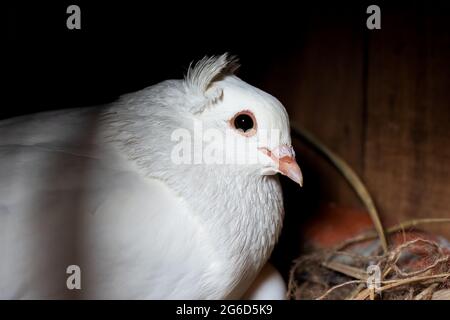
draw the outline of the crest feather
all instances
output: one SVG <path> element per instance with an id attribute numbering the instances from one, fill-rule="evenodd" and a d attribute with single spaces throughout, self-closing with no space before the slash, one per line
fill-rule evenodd
<path id="1" fill-rule="evenodd" d="M 184 84 L 187 91 L 195 97 L 202 99 L 205 103 L 196 106 L 193 111 L 198 112 L 204 109 L 208 105 L 212 103 L 220 97 L 222 93 L 220 89 L 207 93 L 207 91 L 214 82 L 228 75 L 232 75 L 239 65 L 236 57 L 227 55 L 229 53 L 225 53 L 219 56 L 214 56 L 208 57 L 206 56 L 195 64 L 191 63 L 184 80 Z"/>

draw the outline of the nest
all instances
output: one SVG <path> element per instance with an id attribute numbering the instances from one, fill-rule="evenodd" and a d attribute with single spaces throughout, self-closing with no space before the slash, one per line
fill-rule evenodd
<path id="1" fill-rule="evenodd" d="M 411 232 L 390 232 L 388 239 L 390 243 L 398 243 L 390 246 L 388 251 L 384 251 L 379 240 L 372 240 L 373 235 L 362 235 L 344 242 L 332 249 L 323 249 L 314 251 L 295 260 L 290 274 L 288 295 L 290 299 L 346 300 L 374 300 L 378 299 L 389 300 L 415 300 L 450 299 L 450 244 L 446 239 L 431 236 L 426 233 L 417 231 Z"/>
<path id="2" fill-rule="evenodd" d="M 288 297 L 292 299 L 341 299 L 364 300 L 368 299 L 405 300 L 450 299 L 450 244 L 447 240 L 431 236 L 425 233 L 416 234 L 412 237 L 403 230 L 420 224 L 433 223 L 449 223 L 450 219 L 431 219 L 413 220 L 385 230 L 372 197 L 362 180 L 346 162 L 305 129 L 295 124 L 291 124 L 292 134 L 311 146 L 338 170 L 361 200 L 371 218 L 375 231 L 346 241 L 332 249 L 318 249 L 295 260 L 290 272 Z M 394 240 L 400 235 L 401 242 Z"/>

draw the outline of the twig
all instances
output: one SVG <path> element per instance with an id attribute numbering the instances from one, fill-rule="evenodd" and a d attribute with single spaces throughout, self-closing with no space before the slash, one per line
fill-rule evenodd
<path id="1" fill-rule="evenodd" d="M 422 291 L 417 295 L 414 298 L 414 300 L 430 300 L 434 292 L 438 285 L 437 283 L 434 283 Z"/>
<path id="2" fill-rule="evenodd" d="M 363 282 L 359 284 L 356 289 L 352 291 L 352 293 L 344 300 L 351 300 L 355 298 L 361 291 L 366 285 L 367 284 Z"/>
<path id="3" fill-rule="evenodd" d="M 322 263 L 323 266 L 334 271 L 336 271 L 356 279 L 363 280 L 367 280 L 368 275 L 365 271 L 348 265 L 333 261 L 329 261 L 331 262 L 326 262 Z"/>
<path id="4" fill-rule="evenodd" d="M 293 134 L 299 137 L 311 145 L 324 156 L 333 164 L 354 190 L 367 209 L 381 242 L 384 252 L 387 252 L 388 245 L 383 226 L 373 200 L 365 185 L 353 169 L 341 158 L 327 147 L 313 135 L 303 128 L 296 124 L 291 123 L 291 127 Z"/>
<path id="5" fill-rule="evenodd" d="M 438 223 L 450 223 L 450 218 L 430 218 L 426 219 L 415 219 L 405 222 L 399 224 L 392 227 L 386 229 L 386 234 L 389 234 L 423 224 Z M 344 241 L 336 247 L 337 251 L 341 250 L 351 244 L 364 241 L 373 239 L 377 237 L 377 233 L 373 231 L 368 231 L 370 232 L 365 233 Z"/>
<path id="6" fill-rule="evenodd" d="M 345 282 L 335 286 L 327 290 L 324 294 L 317 298 L 315 299 L 318 300 L 323 300 L 327 296 L 333 291 L 337 289 L 350 284 L 358 283 L 362 283 L 365 281 L 361 280 L 353 280 L 351 281 Z"/>
<path id="7" fill-rule="evenodd" d="M 442 274 L 426 276 L 420 276 L 406 279 L 402 279 L 382 281 L 382 283 L 385 283 L 386 285 L 379 288 L 378 291 L 380 292 L 384 291 L 411 283 L 420 281 L 433 279 L 438 280 L 442 280 L 441 278 L 445 279 L 449 277 L 450 273 L 444 273 Z M 365 289 L 354 299 L 357 300 L 365 300 L 370 295 L 370 291 L 369 289 Z"/>
<path id="8" fill-rule="evenodd" d="M 450 300 L 450 289 L 442 289 L 444 290 L 440 290 L 433 293 L 431 300 Z"/>

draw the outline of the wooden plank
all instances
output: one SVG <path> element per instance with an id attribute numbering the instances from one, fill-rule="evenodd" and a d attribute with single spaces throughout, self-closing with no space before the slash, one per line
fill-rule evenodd
<path id="1" fill-rule="evenodd" d="M 360 18 L 359 7 L 348 8 L 337 6 L 326 8 L 309 8 L 308 19 L 299 28 L 298 38 L 294 39 L 288 50 L 276 59 L 262 87 L 276 96 L 284 103 L 292 120 L 297 122 L 312 132 L 328 146 L 349 162 L 358 173 L 362 174 L 363 104 L 364 85 L 363 74 L 363 41 L 364 23 Z M 332 168 L 304 146 L 300 145 L 297 150 L 300 164 L 306 170 L 305 183 L 305 191 L 312 187 L 321 199 L 359 206 L 359 201 L 343 179 Z"/>
<path id="2" fill-rule="evenodd" d="M 313 8 L 309 7 L 303 14 L 303 19 L 299 19 L 295 37 L 288 43 L 282 44 L 270 60 L 268 69 L 259 72 L 263 78 L 252 82 L 281 100 L 290 115 L 291 121 L 295 121 L 312 132 L 327 145 L 348 161 L 360 174 L 362 169 L 363 109 L 363 31 L 356 7 L 346 13 L 346 8 L 338 4 L 333 7 L 325 8 L 317 6 Z M 318 214 L 322 204 L 331 201 L 352 206 L 361 206 L 359 201 L 347 184 L 331 165 L 326 162 L 306 145 L 295 140 L 294 145 L 296 149 L 298 161 L 304 173 L 304 187 L 300 190 L 297 185 L 282 177 L 285 200 L 286 215 L 282 234 L 272 257 L 273 262 L 283 275 L 287 275 L 293 259 L 297 258 L 305 241 L 302 227 Z M 333 230 L 336 226 L 328 223 L 327 227 Z"/>
<path id="3" fill-rule="evenodd" d="M 412 218 L 429 217 L 450 217 L 450 69 L 450 33 L 447 16 L 450 7 L 441 3 L 428 3 L 424 1 L 404 6 L 382 8 L 382 30 L 370 31 L 368 79 L 367 136 L 364 155 L 364 176 L 382 212 L 385 221 L 392 224 Z M 443 234 L 450 235 L 450 225 L 440 225 L 436 229 Z"/>

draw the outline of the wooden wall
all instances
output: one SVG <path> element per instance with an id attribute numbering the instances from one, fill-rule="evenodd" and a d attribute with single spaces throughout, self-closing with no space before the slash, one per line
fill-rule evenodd
<path id="1" fill-rule="evenodd" d="M 285 105 L 292 119 L 316 134 L 323 142 L 349 162 L 362 177 L 373 195 L 382 214 L 383 221 L 388 225 L 414 218 L 439 217 L 450 217 L 450 41 L 449 6 L 443 3 L 422 1 L 406 5 L 381 6 L 382 17 L 381 30 L 369 30 L 365 28 L 365 15 L 331 11 L 319 8 L 308 13 L 309 18 L 304 24 L 295 48 L 287 52 L 281 52 L 260 82 L 260 86 L 277 96 Z M 298 159 L 305 171 L 305 193 L 319 192 L 329 200 L 354 206 L 361 205 L 348 187 L 331 168 L 304 146 L 300 144 Z M 435 231 L 450 236 L 450 225 L 441 224 L 433 227 Z"/>

